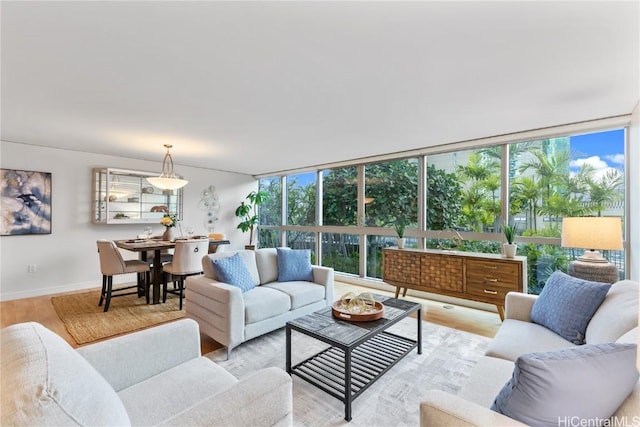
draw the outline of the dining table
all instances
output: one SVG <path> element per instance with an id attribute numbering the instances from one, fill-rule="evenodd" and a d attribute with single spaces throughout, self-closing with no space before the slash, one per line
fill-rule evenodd
<path id="1" fill-rule="evenodd" d="M 151 238 L 147 239 L 139 239 L 117 240 L 115 242 L 116 246 L 122 249 L 140 253 L 140 260 L 147 261 L 147 253 L 153 251 L 154 257 L 151 282 L 153 286 L 153 294 L 152 303 L 157 305 L 160 301 L 160 289 L 163 282 L 163 271 L 161 259 L 162 251 L 175 248 L 175 240 L 170 241 L 162 240 L 158 238 Z M 209 239 L 209 246 L 216 245 L 214 246 L 229 244 L 229 240 L 217 240 Z"/>

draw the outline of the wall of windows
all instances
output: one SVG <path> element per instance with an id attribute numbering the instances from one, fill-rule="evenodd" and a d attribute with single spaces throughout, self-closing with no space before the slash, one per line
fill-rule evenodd
<path id="1" fill-rule="evenodd" d="M 503 223 L 516 224 L 518 253 L 528 258 L 529 292 L 539 293 L 547 277 L 557 269 L 566 271 L 569 261 L 582 254 L 582 250 L 566 249 L 560 246 L 562 218 L 569 216 L 618 216 L 625 220 L 625 129 L 616 129 L 593 133 L 563 136 L 488 146 L 430 153 L 426 149 L 423 155 L 261 179 L 259 188 L 271 194 L 270 202 L 261 209 L 260 246 L 273 246 L 284 240 L 291 247 L 312 248 L 316 262 L 347 274 L 378 280 L 381 276 L 382 248 L 396 245 L 393 225 L 400 221 L 406 225 L 406 247 L 447 249 L 500 254 L 503 240 L 501 228 Z M 626 277 L 626 251 L 610 251 L 604 255 L 618 267 L 620 278 Z"/>

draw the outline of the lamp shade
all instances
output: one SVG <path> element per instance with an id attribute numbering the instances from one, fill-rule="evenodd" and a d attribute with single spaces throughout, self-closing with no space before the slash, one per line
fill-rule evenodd
<path id="1" fill-rule="evenodd" d="M 162 174 L 158 177 L 150 177 L 146 180 L 153 185 L 161 189 L 172 190 L 181 188 L 186 185 L 188 181 L 176 177 L 173 171 L 173 161 L 170 152 L 172 145 L 168 144 L 164 144 L 164 146 L 167 150 L 163 160 Z"/>
<path id="2" fill-rule="evenodd" d="M 561 246 L 569 248 L 581 248 L 595 250 L 622 250 L 623 248 L 621 221 L 620 217 L 568 217 L 563 218 L 562 227 Z"/>
<path id="3" fill-rule="evenodd" d="M 186 185 L 189 181 L 185 180 L 173 177 L 174 178 L 168 177 L 147 177 L 147 181 L 156 187 L 162 189 L 171 190 L 178 189 Z"/>

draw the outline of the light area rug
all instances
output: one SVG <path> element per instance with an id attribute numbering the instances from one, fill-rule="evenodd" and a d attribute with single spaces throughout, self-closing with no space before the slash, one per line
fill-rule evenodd
<path id="1" fill-rule="evenodd" d="M 79 345 L 138 330 L 181 318 L 185 316 L 185 310 L 179 310 L 179 301 L 178 296 L 168 295 L 166 303 L 152 304 L 147 305 L 144 297 L 139 298 L 135 295 L 130 295 L 112 298 L 108 312 L 103 312 L 103 307 L 98 306 L 101 291 L 95 291 L 69 294 L 51 298 L 52 303 L 58 315 L 69 333 Z"/>
<path id="2" fill-rule="evenodd" d="M 456 394 L 467 379 L 471 371 L 488 346 L 490 339 L 485 337 L 422 321 L 423 340 L 421 356 L 414 350 L 395 365 L 352 403 L 352 422 L 344 421 L 344 404 L 340 401 L 293 374 L 293 404 L 294 426 L 340 426 L 347 425 L 357 427 L 419 426 L 419 404 L 429 390 L 438 389 Z M 285 369 L 285 330 L 283 328 L 244 343 L 232 351 L 230 359 L 225 361 L 225 349 L 217 350 L 206 355 L 239 379 L 260 369 L 273 366 Z M 328 347 L 323 343 L 293 330 L 292 335 L 292 366 Z M 406 318 L 388 330 L 411 339 L 416 338 L 417 322 L 415 318 Z"/>

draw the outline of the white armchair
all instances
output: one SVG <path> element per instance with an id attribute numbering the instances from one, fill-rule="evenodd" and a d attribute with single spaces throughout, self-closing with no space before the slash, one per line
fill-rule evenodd
<path id="1" fill-rule="evenodd" d="M 14 325 L 2 330 L 1 361 L 1 425 L 23 426 L 72 425 L 146 425 L 188 426 L 203 425 L 246 426 L 283 426 L 292 424 L 292 390 L 290 377 L 280 368 L 268 368 L 239 380 L 209 359 L 200 356 L 200 336 L 197 324 L 188 318 L 73 350 L 63 339 L 41 325 L 33 322 Z"/>

